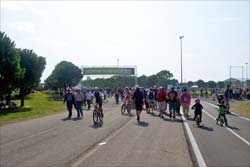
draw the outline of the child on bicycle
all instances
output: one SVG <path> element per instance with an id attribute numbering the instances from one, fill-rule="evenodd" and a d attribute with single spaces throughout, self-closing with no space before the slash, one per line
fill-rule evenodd
<path id="1" fill-rule="evenodd" d="M 226 107 L 224 103 L 225 103 L 224 100 L 221 100 L 221 103 L 218 104 L 219 107 L 218 112 L 219 110 L 219 114 L 216 120 L 216 124 L 218 124 L 218 119 L 219 121 L 220 116 L 222 116 L 225 122 L 225 125 L 228 126 L 228 124 L 226 116 Z"/>
<path id="2" fill-rule="evenodd" d="M 200 103 L 200 99 L 198 97 L 195 101 L 195 103 L 191 108 L 191 109 L 195 109 L 195 115 L 193 120 L 195 121 L 198 115 L 200 116 L 200 122 L 202 122 L 202 111 L 203 107 Z"/>

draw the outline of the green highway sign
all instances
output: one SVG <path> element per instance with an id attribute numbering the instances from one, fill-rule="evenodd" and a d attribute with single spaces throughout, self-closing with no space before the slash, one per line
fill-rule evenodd
<path id="1" fill-rule="evenodd" d="M 83 67 L 83 75 L 135 75 L 135 68 L 133 67 Z"/>

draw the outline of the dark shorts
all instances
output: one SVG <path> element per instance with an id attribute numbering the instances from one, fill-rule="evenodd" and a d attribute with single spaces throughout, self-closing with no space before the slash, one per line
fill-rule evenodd
<path id="1" fill-rule="evenodd" d="M 169 110 L 176 110 L 176 102 L 170 102 L 169 100 Z"/>
<path id="2" fill-rule="evenodd" d="M 142 108 L 142 104 L 135 104 L 135 109 L 141 111 L 143 107 Z"/>

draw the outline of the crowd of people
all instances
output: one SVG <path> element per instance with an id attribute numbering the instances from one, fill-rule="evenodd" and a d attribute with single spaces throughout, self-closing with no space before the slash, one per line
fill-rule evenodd
<path id="1" fill-rule="evenodd" d="M 129 88 L 129 87 L 113 89 L 99 89 L 97 86 L 93 89 L 86 89 L 82 90 L 77 88 L 75 89 L 68 88 L 66 93 L 64 97 L 64 104 L 66 101 L 68 113 L 68 119 L 71 119 L 72 115 L 72 110 L 74 106 L 77 111 L 77 117 L 80 118 L 83 116 L 83 109 L 90 110 L 91 108 L 91 104 L 97 104 L 103 118 L 104 114 L 102 107 L 103 103 L 107 102 L 109 97 L 114 97 L 117 104 L 120 104 L 120 99 L 123 104 L 129 105 L 131 108 L 136 110 L 137 121 L 140 122 L 141 120 L 141 112 L 145 109 L 148 114 L 157 114 L 160 118 L 164 118 L 164 115 L 174 119 L 178 116 L 181 116 L 180 109 L 182 107 L 184 116 L 189 118 L 189 109 L 195 109 L 193 121 L 199 115 L 202 122 L 202 111 L 203 107 L 200 103 L 199 99 L 195 99 L 195 104 L 190 108 L 191 100 L 192 96 L 190 91 L 185 88 L 181 89 L 178 87 L 172 87 L 166 90 L 164 87 L 159 87 L 155 86 L 147 88 L 136 86 Z M 213 89 L 211 94 L 217 96 L 219 109 L 219 116 L 224 117 L 225 122 L 227 126 L 226 112 L 226 108 L 225 103 L 228 103 L 229 99 L 234 97 L 233 93 L 233 89 L 228 86 L 223 92 L 222 98 L 218 98 L 220 94 Z M 246 93 L 250 91 L 247 89 Z"/>

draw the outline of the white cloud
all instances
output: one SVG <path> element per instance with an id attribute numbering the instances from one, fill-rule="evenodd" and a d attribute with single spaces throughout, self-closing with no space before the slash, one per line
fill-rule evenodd
<path id="1" fill-rule="evenodd" d="M 238 17 L 225 17 L 224 16 L 223 21 L 227 22 L 231 22 L 238 21 L 241 19 Z"/>
<path id="2" fill-rule="evenodd" d="M 40 43 L 44 45 L 56 47 L 66 47 L 67 45 L 67 43 L 65 42 L 53 39 L 51 39 L 43 37 L 36 37 L 38 38 L 34 38 L 33 41 Z"/>
<path id="3" fill-rule="evenodd" d="M 2 8 L 6 9 L 11 12 L 16 11 L 21 11 L 19 10 L 26 11 L 27 11 L 31 13 L 32 14 L 34 14 L 40 16 L 47 16 L 48 14 L 45 10 L 41 10 L 41 7 L 43 7 L 45 3 L 38 2 L 24 1 L 3 1 L 2 6 Z"/>
<path id="4" fill-rule="evenodd" d="M 34 24 L 30 22 L 22 21 L 17 21 L 9 24 L 10 29 L 21 32 L 32 33 L 36 32 L 35 31 Z"/>

